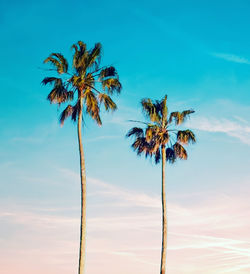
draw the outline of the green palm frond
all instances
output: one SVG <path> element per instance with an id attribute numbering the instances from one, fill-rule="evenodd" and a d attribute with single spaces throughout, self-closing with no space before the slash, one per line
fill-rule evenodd
<path id="1" fill-rule="evenodd" d="M 107 77 L 113 77 L 117 75 L 116 69 L 112 66 L 108 67 L 107 67 L 101 70 L 99 77 L 100 81 L 101 80 Z"/>
<path id="2" fill-rule="evenodd" d="M 171 124 L 171 123 L 174 119 L 176 125 L 178 125 L 182 124 L 186 120 L 189 115 L 195 112 L 194 110 L 186 110 L 182 112 L 172 112 L 170 115 L 168 123 Z"/>
<path id="3" fill-rule="evenodd" d="M 187 153 L 185 149 L 180 143 L 176 142 L 173 146 L 173 149 L 175 153 L 176 157 L 177 157 L 181 159 L 186 160 L 187 158 Z"/>
<path id="4" fill-rule="evenodd" d="M 75 87 L 77 88 L 83 86 L 84 84 L 84 79 L 81 79 L 83 78 L 77 75 L 73 75 L 68 81 L 70 83 Z"/>
<path id="5" fill-rule="evenodd" d="M 59 82 L 60 83 L 55 84 L 54 87 L 50 93 L 48 94 L 47 98 L 50 102 L 51 103 L 56 103 L 60 105 L 62 103 L 66 102 L 70 100 L 72 100 L 74 95 L 72 91 L 68 91 L 64 86 L 63 84 Z"/>
<path id="6" fill-rule="evenodd" d="M 142 99 L 141 103 L 144 114 L 153 122 L 160 122 L 160 116 L 158 112 L 157 105 L 152 102 L 151 99 L 147 98 L 143 99 Z"/>
<path id="7" fill-rule="evenodd" d="M 66 73 L 67 73 L 68 69 L 68 63 L 67 61 L 62 54 L 58 53 L 52 53 L 49 57 L 44 60 L 44 63 L 48 63 L 49 62 L 53 65 L 54 65 L 56 69 L 59 74 Z"/>
<path id="8" fill-rule="evenodd" d="M 136 151 L 138 155 L 140 155 L 144 152 L 147 156 L 150 152 L 150 148 L 148 143 L 147 143 L 145 138 L 143 137 L 138 137 L 132 145 L 132 148 Z"/>
<path id="9" fill-rule="evenodd" d="M 73 111 L 73 107 L 70 105 L 68 105 L 61 114 L 59 120 L 61 125 L 63 125 L 65 120 L 70 116 L 72 115 Z"/>
<path id="10" fill-rule="evenodd" d="M 77 44 L 73 44 L 71 48 L 75 50 L 73 57 L 73 67 L 79 72 L 77 73 L 81 73 L 85 71 L 87 66 L 86 67 L 86 63 L 88 59 L 89 54 L 88 53 L 86 44 L 81 41 L 78 41 Z"/>
<path id="11" fill-rule="evenodd" d="M 152 126 L 148 126 L 146 129 L 145 133 L 146 141 L 149 142 L 150 142 L 155 134 L 155 128 Z"/>
<path id="12" fill-rule="evenodd" d="M 86 85 L 89 87 L 93 87 L 95 85 L 95 81 L 94 77 L 92 73 L 87 73 L 86 77 L 85 77 L 83 85 L 85 84 Z"/>
<path id="13" fill-rule="evenodd" d="M 126 137 L 134 136 L 137 137 L 144 137 L 144 134 L 143 129 L 137 127 L 133 127 L 133 128 L 129 130 L 129 131 L 126 135 Z"/>
<path id="14" fill-rule="evenodd" d="M 194 143 L 196 142 L 195 134 L 190 130 L 184 130 L 182 131 L 178 131 L 177 136 L 178 143 L 179 142 L 183 144 Z"/>
<path id="15" fill-rule="evenodd" d="M 105 108 L 107 111 L 111 110 L 113 111 L 117 109 L 117 108 L 116 104 L 113 101 L 110 96 L 104 93 L 100 93 L 98 96 L 100 103 L 103 103 L 105 107 Z"/>
<path id="16" fill-rule="evenodd" d="M 119 93 L 120 93 L 122 87 L 120 82 L 119 79 L 115 78 L 110 78 L 102 80 L 102 87 L 105 92 L 106 89 L 109 94 L 113 94 L 114 92 Z"/>
<path id="17" fill-rule="evenodd" d="M 94 70 L 97 70 L 100 62 L 101 60 L 101 55 L 102 47 L 100 43 L 96 43 L 93 49 L 91 50 L 90 50 L 87 63 L 87 66 L 90 68 L 94 66 Z"/>
<path id="18" fill-rule="evenodd" d="M 156 105 L 157 112 L 161 114 L 161 120 L 164 127 L 167 123 L 168 108 L 167 105 L 167 95 L 165 95 L 165 97 L 159 102 L 160 101 L 155 101 L 157 102 Z"/>
<path id="19" fill-rule="evenodd" d="M 44 85 L 51 84 L 55 84 L 53 85 L 57 84 L 61 84 L 62 83 L 62 79 L 61 78 L 53 77 L 45 77 L 42 81 L 41 83 Z"/>
<path id="20" fill-rule="evenodd" d="M 77 119 L 79 115 L 81 107 L 80 100 L 79 98 L 76 103 L 73 107 L 72 113 L 71 117 L 72 121 L 76 122 Z M 81 119 L 84 117 L 80 117 Z"/>
<path id="21" fill-rule="evenodd" d="M 94 93 L 94 92 L 91 91 L 91 89 L 86 89 L 83 94 L 83 97 L 85 101 L 86 111 L 97 123 L 99 125 L 101 125 L 102 124 L 99 113 L 100 113 L 100 110 L 98 101 Z"/>

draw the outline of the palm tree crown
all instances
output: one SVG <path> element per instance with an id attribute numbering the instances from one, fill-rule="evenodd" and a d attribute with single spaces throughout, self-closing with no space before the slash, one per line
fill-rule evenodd
<path id="1" fill-rule="evenodd" d="M 169 163 L 174 163 L 178 158 L 187 160 L 187 153 L 183 145 L 196 142 L 194 133 L 190 130 L 178 130 L 172 127 L 174 125 L 181 125 L 194 110 L 186 110 L 182 112 L 173 112 L 168 115 L 167 96 L 166 96 L 160 101 L 156 100 L 155 102 L 148 98 L 141 101 L 142 108 L 144 113 L 150 122 L 133 121 L 145 124 L 147 128 L 134 127 L 127 133 L 126 137 L 134 136 L 135 140 L 132 145 L 132 148 L 136 151 L 138 155 L 145 154 L 146 157 L 154 157 L 155 163 L 159 163 L 162 155 L 162 149 L 165 149 L 166 159 Z"/>
<path id="2" fill-rule="evenodd" d="M 61 114 L 60 119 L 60 123 L 63 124 L 66 118 L 71 117 L 72 121 L 76 121 L 81 108 L 96 121 L 98 125 L 102 124 L 100 116 L 100 106 L 102 103 L 107 111 L 117 109 L 116 105 L 110 97 L 113 93 L 120 93 L 121 86 L 116 69 L 112 66 L 100 67 L 102 47 L 100 43 L 96 43 L 92 49 L 88 50 L 85 43 L 81 41 L 73 45 L 72 48 L 74 51 L 72 63 L 72 69 L 70 70 L 66 59 L 61 53 L 52 53 L 49 57 L 44 60 L 44 63 L 50 63 L 54 68 L 60 77 L 47 77 L 43 79 L 42 84 L 46 85 L 50 83 L 53 87 L 47 98 L 52 103 L 56 103 L 59 105 L 66 102 L 73 101 L 76 94 L 77 99 L 73 104 L 68 104 Z"/>

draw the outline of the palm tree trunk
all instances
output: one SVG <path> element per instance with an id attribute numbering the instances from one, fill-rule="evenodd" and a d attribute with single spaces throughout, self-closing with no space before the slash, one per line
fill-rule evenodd
<path id="1" fill-rule="evenodd" d="M 81 186 L 81 215 L 80 236 L 80 242 L 79 257 L 79 261 L 78 274 L 84 274 L 85 258 L 86 234 L 86 179 L 85 162 L 83 149 L 82 140 L 82 98 L 80 98 L 80 108 L 78 118 L 78 127 L 77 125 L 78 135 L 79 148 L 80 158 L 80 166 Z"/>
<path id="2" fill-rule="evenodd" d="M 166 202 L 165 183 L 165 171 L 166 155 L 165 146 L 162 146 L 162 241 L 161 260 L 161 267 L 160 274 L 165 274 L 166 264 L 166 257 L 167 239 L 167 221 L 166 206 Z"/>

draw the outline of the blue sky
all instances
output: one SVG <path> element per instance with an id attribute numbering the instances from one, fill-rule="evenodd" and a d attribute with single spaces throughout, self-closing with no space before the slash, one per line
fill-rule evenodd
<path id="1" fill-rule="evenodd" d="M 70 46 L 81 39 L 91 47 L 96 41 L 103 44 L 103 64 L 112 64 L 117 68 L 123 87 L 121 95 L 115 98 L 119 109 L 113 114 L 103 114 L 103 128 L 97 126 L 89 119 L 84 129 L 84 145 L 90 193 L 89 219 L 97 215 L 102 218 L 108 214 L 95 207 L 95 192 L 99 193 L 97 180 L 106 189 L 98 200 L 107 203 L 114 201 L 114 196 L 106 197 L 107 192 L 116 193 L 125 201 L 129 201 L 123 191 L 156 197 L 160 194 L 160 167 L 137 156 L 129 147 L 131 142 L 124 137 L 130 126 L 129 119 L 143 119 L 138 102 L 145 97 L 159 99 L 168 93 L 168 104 L 171 111 L 193 108 L 196 112 L 186 124 L 195 131 L 198 141 L 195 146 L 188 148 L 189 160 L 167 168 L 167 185 L 171 216 L 171 204 L 188 207 L 195 217 L 200 216 L 195 210 L 206 200 L 205 208 L 213 207 L 215 201 L 228 201 L 228 210 L 222 211 L 222 216 L 228 216 L 231 204 L 238 205 L 250 191 L 249 181 L 250 127 L 250 58 L 249 17 L 250 5 L 248 1 L 153 1 L 72 1 L 14 1 L 0 3 L 1 49 L 0 56 L 1 60 L 0 77 L 2 93 L 0 105 L 1 112 L 0 121 L 0 168 L 1 172 L 0 197 L 3 209 L 2 216 L 11 211 L 14 215 L 20 212 L 31 212 L 39 218 L 42 209 L 47 209 L 48 216 L 53 213 L 65 218 L 78 217 L 79 195 L 79 185 L 72 178 L 78 174 L 79 169 L 78 150 L 75 125 L 68 120 L 62 129 L 58 122 L 59 111 L 55 105 L 50 105 L 46 99 L 49 89 L 40 85 L 41 81 L 46 75 L 42 62 L 52 52 L 59 52 L 70 58 Z M 21 237 L 32 228 L 28 226 L 19 231 L 20 225 L 17 220 L 2 219 L 3 227 L 2 242 L 7 246 Z M 235 262 L 232 273 L 248 273 L 249 267 L 242 261 Z M 110 215 L 131 217 L 132 213 L 121 207 L 119 212 L 109 207 Z M 201 237 L 217 235 L 218 228 L 214 227 L 211 231 L 199 231 Z M 72 258 L 77 258 L 77 237 L 69 239 L 76 243 L 72 251 Z M 190 269 L 179 273 L 200 273 L 195 263 Z M 12 274 L 11 262 L 6 260 L 6 274 Z M 34 229 L 33 239 L 40 239 L 39 226 Z M 89 273 L 96 273 L 90 259 Z M 213 272 L 208 268 L 207 273 L 221 273 L 219 268 Z M 236 232 L 229 236 L 234 240 L 238 240 Z M 242 227 L 249 228 L 249 223 L 241 224 L 238 233 Z M 79 230 L 77 225 L 71 228 L 74 234 Z M 246 231 L 241 241 L 249 239 Z M 93 252 L 93 261 L 99 256 Z M 27 255 L 33 249 L 27 247 Z M 238 212 L 245 212 L 240 206 Z M 230 232 L 230 225 L 224 233 Z M 47 273 L 55 269 L 47 268 Z M 173 235 L 173 248 L 176 243 Z M 41 247 L 40 252 L 47 252 Z M 119 240 L 113 238 L 114 244 Z M 154 264 L 158 263 L 157 255 Z M 173 262 L 172 269 L 176 267 Z"/>

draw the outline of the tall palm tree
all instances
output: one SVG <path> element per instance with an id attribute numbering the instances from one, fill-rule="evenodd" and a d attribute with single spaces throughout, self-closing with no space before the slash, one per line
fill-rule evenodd
<path id="1" fill-rule="evenodd" d="M 65 57 L 59 53 L 52 53 L 48 58 L 44 60 L 44 63 L 49 63 L 54 67 L 50 70 L 57 72 L 57 77 L 47 77 L 42 80 L 43 85 L 52 84 L 52 89 L 47 98 L 50 102 L 60 105 L 64 103 L 68 103 L 66 107 L 62 112 L 60 116 L 60 122 L 62 126 L 66 118 L 70 117 L 75 123 L 77 120 L 77 130 L 79 147 L 80 161 L 81 195 L 81 216 L 80 237 L 79 260 L 78 274 L 84 274 L 85 256 L 86 219 L 86 178 L 85 163 L 82 139 L 82 121 L 84 116 L 88 115 L 94 119 L 98 125 L 102 124 L 100 113 L 100 107 L 103 103 L 106 111 L 117 109 L 116 105 L 109 95 L 116 93 L 120 93 L 121 89 L 121 84 L 116 69 L 112 66 L 100 66 L 102 47 L 100 43 L 96 43 L 92 49 L 88 49 L 85 43 L 80 41 L 72 45 L 73 54 L 72 67 L 73 68 L 69 69 L 68 63 Z M 71 100 L 74 104 L 68 104 Z"/>
<path id="2" fill-rule="evenodd" d="M 161 262 L 160 274 L 165 274 L 166 264 L 167 233 L 166 195 L 165 188 L 165 166 L 166 162 L 173 164 L 178 158 L 186 160 L 187 158 L 187 153 L 183 145 L 196 142 L 194 133 L 190 129 L 182 130 L 178 130 L 174 127 L 172 127 L 173 124 L 177 126 L 182 124 L 190 114 L 194 112 L 193 110 L 186 110 L 182 112 L 173 112 L 168 115 L 167 96 L 166 96 L 160 101 L 156 100 L 154 103 L 151 99 L 143 99 L 141 102 L 142 108 L 145 115 L 149 120 L 148 122 L 133 121 L 144 124 L 146 128 L 134 127 L 127 133 L 127 137 L 133 136 L 135 139 L 131 147 L 136 151 L 138 155 L 145 154 L 146 157 L 154 157 L 156 165 L 162 160 L 162 239 Z"/>

